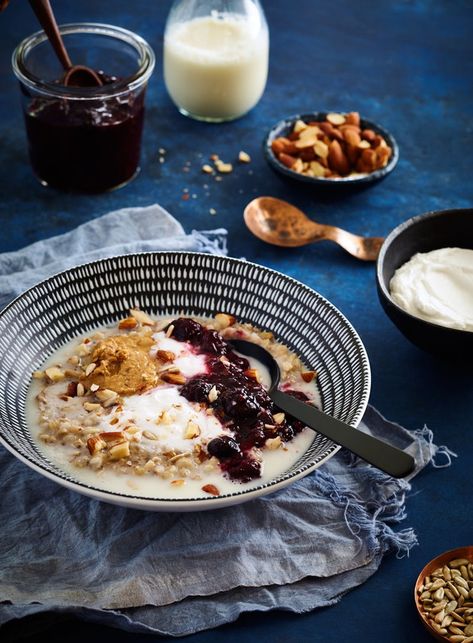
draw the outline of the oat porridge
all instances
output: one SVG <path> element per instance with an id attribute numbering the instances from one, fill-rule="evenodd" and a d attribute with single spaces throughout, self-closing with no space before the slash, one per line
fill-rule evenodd
<path id="1" fill-rule="evenodd" d="M 141 310 L 131 310 L 130 315 L 112 328 L 99 329 L 69 343 L 54 354 L 34 377 L 29 393 L 27 410 L 34 437 L 48 458 L 79 481 L 95 487 L 128 495 L 167 498 L 209 497 L 249 489 L 268 481 L 291 467 L 304 453 L 314 439 L 314 432 L 275 407 L 266 391 L 270 377 L 262 365 L 233 351 L 228 339 L 245 339 L 262 345 L 273 354 L 280 366 L 282 379 L 281 389 L 311 404 L 320 405 L 315 372 L 307 370 L 297 356 L 273 338 L 272 334 L 238 322 L 230 315 L 218 314 L 212 319 L 177 318 L 153 319 Z"/>

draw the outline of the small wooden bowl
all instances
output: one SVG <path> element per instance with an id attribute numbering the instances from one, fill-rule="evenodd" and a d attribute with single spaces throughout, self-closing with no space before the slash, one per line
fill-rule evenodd
<path id="1" fill-rule="evenodd" d="M 414 589 L 414 598 L 418 614 L 426 630 L 435 638 L 440 641 L 449 642 L 448 636 L 443 635 L 436 631 L 430 624 L 423 612 L 421 602 L 419 599 L 418 589 L 423 583 L 424 579 L 432 573 L 436 569 L 445 565 L 450 561 L 455 559 L 462 558 L 467 559 L 473 563 L 473 545 L 450 550 L 445 552 L 433 559 L 428 563 L 424 567 L 417 578 Z"/>

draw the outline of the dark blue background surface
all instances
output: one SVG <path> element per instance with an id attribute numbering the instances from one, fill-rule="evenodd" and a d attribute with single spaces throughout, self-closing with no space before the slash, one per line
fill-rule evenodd
<path id="1" fill-rule="evenodd" d="M 299 616 L 282 613 L 244 616 L 235 624 L 190 637 L 193 642 L 233 641 L 349 641 L 420 642 L 431 640 L 416 619 L 411 591 L 418 572 L 431 557 L 449 548 L 473 543 L 473 511 L 471 499 L 473 448 L 473 377 L 471 364 L 443 364 L 409 344 L 385 316 L 376 298 L 374 266 L 359 263 L 328 242 L 297 250 L 272 249 L 252 237 L 242 223 L 242 208 L 254 196 L 268 194 L 290 200 L 321 222 L 336 224 L 361 234 L 384 235 L 405 218 L 433 209 L 472 206 L 473 199 L 472 163 L 473 3 L 467 0 L 358 1 L 266 0 L 265 7 L 271 34 L 270 77 L 262 102 L 247 116 L 237 122 L 216 126 L 192 122 L 179 115 L 165 93 L 161 65 L 162 33 L 170 2 L 83 0 L 79 3 L 55 2 L 60 22 L 85 21 L 109 22 L 143 34 L 157 52 L 157 67 L 150 84 L 141 175 L 121 191 L 91 197 L 63 194 L 41 187 L 31 174 L 27 158 L 18 89 L 10 68 L 10 53 L 19 40 L 38 28 L 27 3 L 14 0 L 0 19 L 0 251 L 13 250 L 47 236 L 61 233 L 117 207 L 160 203 L 180 220 L 187 230 L 227 226 L 230 252 L 288 273 L 322 293 L 346 314 L 362 337 L 370 357 L 373 375 L 371 402 L 387 416 L 413 429 L 427 425 L 435 432 L 435 442 L 449 445 L 460 456 L 449 469 L 425 471 L 415 482 L 407 504 L 408 516 L 402 527 L 414 526 L 420 543 L 406 559 L 386 558 L 377 574 L 334 607 Z M 390 130 L 400 145 L 401 159 L 396 170 L 384 182 L 362 191 L 337 196 L 286 182 L 267 167 L 261 152 L 262 135 L 279 119 L 292 113 L 321 110 L 358 111 Z M 145 641 L 147 637 L 105 631 L 98 627 L 58 624 L 47 640 L 88 641 Z M 242 148 L 251 154 L 253 161 L 217 182 L 201 173 L 202 160 L 214 152 L 232 162 Z M 158 148 L 167 149 L 166 163 L 158 163 Z M 184 189 L 197 197 L 183 200 Z"/>

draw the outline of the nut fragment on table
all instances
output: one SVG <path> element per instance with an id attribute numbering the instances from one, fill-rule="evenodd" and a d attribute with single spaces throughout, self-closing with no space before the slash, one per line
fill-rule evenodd
<path id="1" fill-rule="evenodd" d="M 288 168 L 306 176 L 332 179 L 361 174 L 368 174 L 386 166 L 392 155 L 392 150 L 382 136 L 370 129 L 362 129 L 359 115 L 356 111 L 347 114 L 329 113 L 324 120 L 305 122 L 299 119 L 294 123 L 292 131 L 287 137 L 278 137 L 271 142 L 272 150 L 278 160 Z"/>
<path id="2" fill-rule="evenodd" d="M 434 570 L 430 575 L 425 577 L 417 590 L 421 613 L 431 626 L 448 641 L 455 643 L 473 643 L 473 560 L 462 559 L 453 559 L 445 565 Z"/>

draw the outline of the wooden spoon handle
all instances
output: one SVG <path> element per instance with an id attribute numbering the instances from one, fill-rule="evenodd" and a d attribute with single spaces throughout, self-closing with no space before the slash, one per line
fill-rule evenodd
<path id="1" fill-rule="evenodd" d="M 71 61 L 65 47 L 56 22 L 49 0 L 29 0 L 31 6 L 46 34 L 53 48 L 61 63 L 66 71 L 72 67 Z"/>

